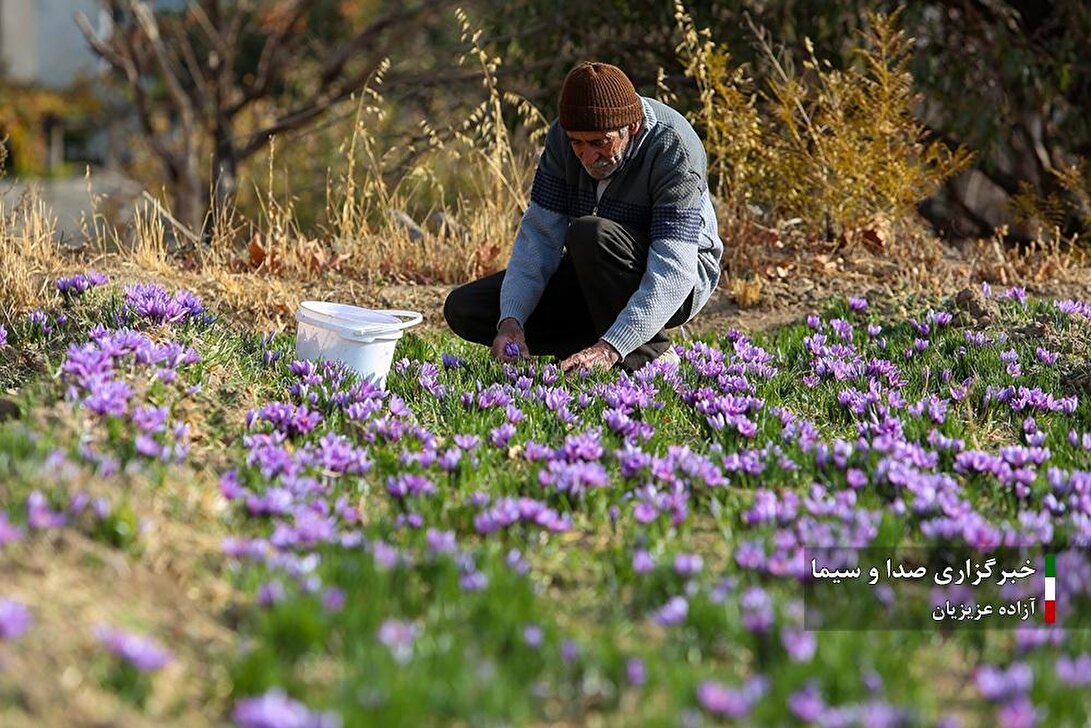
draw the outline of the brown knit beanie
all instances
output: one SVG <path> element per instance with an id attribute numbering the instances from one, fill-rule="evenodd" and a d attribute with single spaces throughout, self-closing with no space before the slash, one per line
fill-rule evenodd
<path id="1" fill-rule="evenodd" d="M 560 95 L 559 110 L 559 120 L 561 127 L 568 131 L 604 131 L 618 128 L 643 119 L 643 106 L 632 83 L 622 70 L 613 65 L 595 62 L 584 62 L 572 69 L 565 78 Z"/>

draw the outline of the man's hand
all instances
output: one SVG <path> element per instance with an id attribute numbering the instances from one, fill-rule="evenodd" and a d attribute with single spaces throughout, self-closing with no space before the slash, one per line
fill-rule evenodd
<path id="1" fill-rule="evenodd" d="M 620 355 L 612 345 L 600 339 L 594 344 L 562 360 L 559 364 L 562 371 L 566 372 L 579 368 L 611 367 L 618 363 L 621 359 Z"/>
<path id="2" fill-rule="evenodd" d="M 508 317 L 501 322 L 491 347 L 492 356 L 497 359 L 508 362 L 529 356 L 529 351 L 526 345 L 524 331 L 515 318 Z"/>

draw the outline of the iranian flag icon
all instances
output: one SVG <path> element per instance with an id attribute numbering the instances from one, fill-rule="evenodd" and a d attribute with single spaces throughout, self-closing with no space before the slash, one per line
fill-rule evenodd
<path id="1" fill-rule="evenodd" d="M 1045 554 L 1045 624 L 1055 624 L 1056 592 L 1055 554 Z"/>

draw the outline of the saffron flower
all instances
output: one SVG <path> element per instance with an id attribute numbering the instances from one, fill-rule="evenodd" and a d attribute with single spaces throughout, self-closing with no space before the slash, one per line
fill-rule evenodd
<path id="1" fill-rule="evenodd" d="M 761 675 L 748 680 L 741 688 L 731 688 L 711 679 L 703 682 L 697 687 L 697 699 L 702 708 L 715 715 L 738 720 L 748 715 L 767 689 L 768 680 Z"/>
<path id="2" fill-rule="evenodd" d="M 387 619 L 381 624 L 377 637 L 380 642 L 389 649 L 396 662 L 401 663 L 407 662 L 412 655 L 413 647 L 418 635 L 418 627 L 412 623 L 393 619 Z"/>
<path id="3" fill-rule="evenodd" d="M 303 704 L 288 697 L 284 691 L 277 687 L 260 696 L 241 700 L 236 703 L 231 717 L 239 728 L 338 728 L 341 724 L 340 718 L 334 713 L 314 713 Z"/>
<path id="4" fill-rule="evenodd" d="M 23 532 L 21 528 L 10 524 L 6 511 L 0 510 L 0 549 L 10 543 L 20 540 L 23 536 Z"/>
<path id="5" fill-rule="evenodd" d="M 125 286 L 125 310 L 131 314 L 155 324 L 180 323 L 198 316 L 205 311 L 201 300 L 188 291 L 179 291 L 172 297 L 159 285 L 152 283 Z"/>
<path id="6" fill-rule="evenodd" d="M 172 654 L 151 638 L 110 628 L 104 625 L 98 625 L 94 631 L 95 637 L 110 652 L 128 663 L 141 672 L 152 672 L 160 670 L 168 664 L 172 658 Z"/>
<path id="7" fill-rule="evenodd" d="M 17 601 L 0 598 L 0 640 L 7 641 L 18 639 L 28 630 L 33 621 L 29 612 L 25 605 Z"/>
<path id="8" fill-rule="evenodd" d="M 995 702 L 1007 702 L 1016 697 L 1028 693 L 1033 683 L 1033 672 L 1029 665 L 1022 663 L 1014 663 L 1006 669 L 987 665 L 980 666 L 975 672 L 974 679 L 979 691 L 987 700 Z"/>
<path id="9" fill-rule="evenodd" d="M 453 354 L 448 353 L 444 353 L 441 360 L 444 368 L 446 370 L 456 369 L 465 367 L 465 361 Z"/>
<path id="10" fill-rule="evenodd" d="M 86 275 L 82 274 L 78 274 L 68 277 L 60 278 L 55 281 L 55 286 L 58 291 L 67 297 L 76 297 L 81 296 L 93 287 L 105 284 L 108 280 L 105 276 L 91 269 Z"/>
<path id="11" fill-rule="evenodd" d="M 689 605 L 686 599 L 680 596 L 674 596 L 665 605 L 655 612 L 652 616 L 653 621 L 662 626 L 675 626 L 684 622 L 688 614 Z"/>

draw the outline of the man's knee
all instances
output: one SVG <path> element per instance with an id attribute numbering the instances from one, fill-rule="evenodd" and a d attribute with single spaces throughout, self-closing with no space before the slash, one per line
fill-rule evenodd
<path id="1" fill-rule="evenodd" d="M 445 300 L 443 308 L 443 316 L 449 328 L 464 339 L 467 320 L 466 314 L 470 308 L 467 301 L 466 286 L 462 285 L 450 291 Z"/>
<path id="2" fill-rule="evenodd" d="M 567 230 L 565 244 L 569 252 L 593 250 L 602 244 L 606 237 L 605 232 L 606 225 L 611 221 L 593 215 L 576 218 L 571 221 Z"/>

